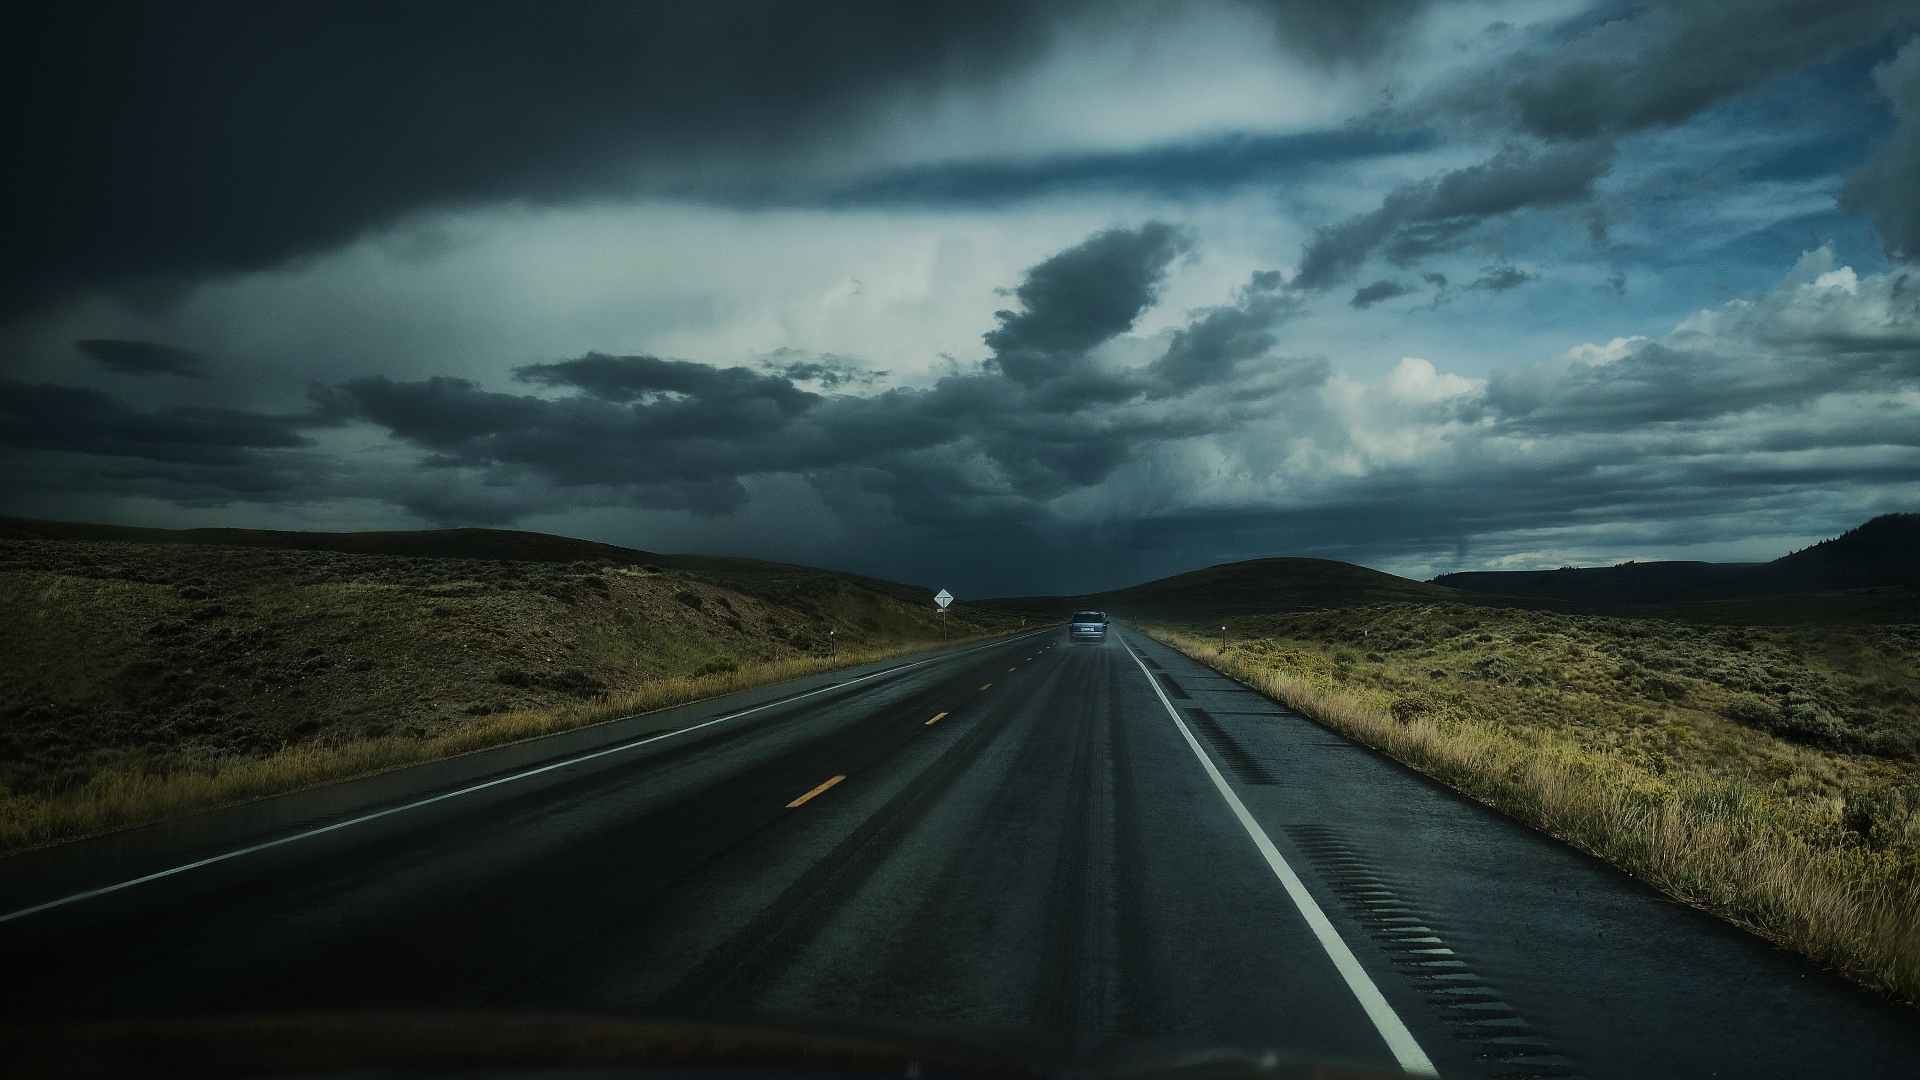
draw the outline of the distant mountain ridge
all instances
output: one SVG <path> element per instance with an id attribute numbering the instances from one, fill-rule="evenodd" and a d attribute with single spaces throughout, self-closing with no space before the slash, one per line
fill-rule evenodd
<path id="1" fill-rule="evenodd" d="M 1042 619 L 1062 618 L 1077 608 L 1099 608 L 1122 618 L 1205 626 L 1244 616 L 1399 603 L 1532 608 L 1577 614 L 1664 618 L 1708 624 L 1778 625 L 1905 624 L 1920 622 L 1920 513 L 1882 516 L 1838 538 L 1769 563 L 1719 564 L 1700 562 L 1629 563 L 1614 567 L 1520 572 L 1460 573 L 1421 583 L 1344 562 L 1307 558 L 1267 558 L 1218 565 L 1128 587 L 1078 595 L 1014 597 L 980 601 L 981 606 Z"/>
<path id="2" fill-rule="evenodd" d="M 1920 586 L 1920 512 L 1881 515 L 1838 537 L 1767 563 L 1631 562 L 1610 567 L 1528 571 L 1459 572 L 1435 577 L 1430 584 L 1480 594 L 1605 604 L 1676 604 L 1891 586 Z"/>

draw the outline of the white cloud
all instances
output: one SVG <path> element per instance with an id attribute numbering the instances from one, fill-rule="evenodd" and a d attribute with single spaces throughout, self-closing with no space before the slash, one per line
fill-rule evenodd
<path id="1" fill-rule="evenodd" d="M 1430 361 L 1414 357 L 1405 357 L 1385 378 L 1384 385 L 1388 394 L 1395 399 L 1408 404 L 1427 405 L 1481 390 L 1485 385 L 1485 381 L 1448 373 L 1438 373 Z"/>

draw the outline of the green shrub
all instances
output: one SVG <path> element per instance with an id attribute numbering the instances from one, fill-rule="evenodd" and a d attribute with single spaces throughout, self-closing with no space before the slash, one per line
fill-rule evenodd
<path id="1" fill-rule="evenodd" d="M 1738 722 L 1771 730 L 1780 721 L 1780 713 L 1777 707 L 1767 700 L 1750 693 L 1736 693 L 1721 709 L 1722 715 Z"/>
<path id="2" fill-rule="evenodd" d="M 1842 823 L 1851 831 L 1870 843 L 1882 846 L 1899 841 L 1920 807 L 1920 787 L 1913 779 L 1902 782 L 1884 783 L 1865 790 L 1849 793 L 1842 812 Z"/>
<path id="3" fill-rule="evenodd" d="M 705 662 L 692 673 L 696 677 L 714 674 L 729 673 L 739 670 L 740 665 L 734 657 L 723 653 L 716 655 Z"/>
<path id="4" fill-rule="evenodd" d="M 538 688 L 580 696 L 589 696 L 606 690 L 607 686 L 602 680 L 576 666 L 549 672 L 531 672 L 511 665 L 500 665 L 494 671 L 494 680 L 504 685 L 525 689 Z"/>

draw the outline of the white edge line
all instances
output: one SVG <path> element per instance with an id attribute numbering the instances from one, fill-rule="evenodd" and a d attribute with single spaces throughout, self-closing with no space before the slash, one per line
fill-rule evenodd
<path id="1" fill-rule="evenodd" d="M 1131 645 L 1122 638 L 1121 642 L 1143 674 L 1219 792 L 1256 845 L 1389 1048 L 1404 1073 L 1421 1076 L 1438 1076 L 1437 1070 L 1398 1015 L 1388 1003 L 1306 887 L 1222 775 Z"/>
<path id="2" fill-rule="evenodd" d="M 234 850 L 117 883 L 91 889 L 0 915 L 0 924 L 65 905 L 105 895 L 214 864 L 383 818 L 675 737 L 772 708 L 950 657 L 934 657 L 898 666 L 683 727 L 412 802 Z M 951 654 L 959 656 L 1003 643 L 1011 638 Z"/>

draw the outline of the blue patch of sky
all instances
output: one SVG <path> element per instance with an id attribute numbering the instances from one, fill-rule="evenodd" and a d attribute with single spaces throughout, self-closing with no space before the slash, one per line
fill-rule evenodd
<path id="1" fill-rule="evenodd" d="M 1527 362 L 1580 343 L 1633 335 L 1661 336 L 1694 311 L 1775 288 L 1803 251 L 1831 242 L 1840 258 L 1864 275 L 1886 268 L 1879 240 L 1866 223 L 1841 213 L 1835 199 L 1846 174 L 1864 160 L 1893 125 L 1890 108 L 1874 94 L 1871 69 L 1892 56 L 1899 43 L 1883 42 L 1778 80 L 1760 92 L 1730 101 L 1675 129 L 1646 133 L 1625 142 L 1618 165 L 1602 184 L 1599 205 L 1614 218 L 1607 247 L 1598 249 L 1586 233 L 1585 208 L 1519 214 L 1486 226 L 1465 249 L 1403 269 L 1374 262 L 1352 285 L 1382 278 L 1424 287 L 1420 274 L 1437 270 L 1449 278 L 1451 301 L 1436 307 L 1431 286 L 1356 313 L 1330 301 L 1316 306 L 1288 335 L 1338 358 L 1355 376 L 1372 377 L 1405 355 L 1423 355 L 1445 370 L 1481 376 L 1494 367 Z M 1542 277 L 1501 295 L 1462 291 L 1488 266 L 1506 261 Z M 1610 287 L 1618 274 L 1624 289 Z"/>
<path id="2" fill-rule="evenodd" d="M 1701 121 L 1763 134 L 1753 145 L 1753 159 L 1746 176 L 1754 180 L 1796 180 L 1841 174 L 1864 162 L 1874 144 L 1890 132 L 1895 124 L 1890 105 L 1879 95 L 1872 79 L 1872 68 L 1892 58 L 1898 45 L 1891 40 L 1851 51 L 1831 61 L 1778 80 L 1760 95 L 1734 100 L 1703 116 Z"/>
<path id="3" fill-rule="evenodd" d="M 836 208 L 899 206 L 989 207 L 1063 195 L 1120 192 L 1174 199 L 1210 196 L 1319 174 L 1363 160 L 1420 153 L 1438 146 L 1438 137 L 1430 131 L 1390 132 L 1356 128 L 1277 135 L 1236 134 L 1133 151 L 1062 155 L 1027 161 L 967 161 L 915 167 L 862 177 L 813 194 L 805 201 Z"/>
<path id="4" fill-rule="evenodd" d="M 1639 207 L 1630 226 L 1615 231 L 1625 248 L 1615 259 L 1631 290 L 1656 300 L 1664 314 L 1677 315 L 1775 287 L 1803 252 L 1827 242 L 1862 274 L 1885 268 L 1876 237 L 1865 223 L 1840 213 L 1826 185 L 1749 185 L 1736 197 L 1724 196 L 1711 208 L 1692 204 Z"/>
<path id="5" fill-rule="evenodd" d="M 1825 244 L 1833 246 L 1837 262 L 1850 266 L 1861 276 L 1884 272 L 1888 266 L 1881 240 L 1869 223 L 1832 208 L 1781 220 L 1763 229 L 1749 232 L 1718 248 L 1715 266 L 1723 270 L 1723 279 L 1714 283 L 1718 294 L 1738 294 L 1770 289 L 1778 284 L 1799 254 Z"/>
<path id="6" fill-rule="evenodd" d="M 1376 262 L 1360 275 L 1355 285 L 1381 277 L 1417 286 L 1418 292 L 1382 303 L 1363 313 L 1344 311 L 1345 305 L 1319 304 L 1301 331 L 1363 378 L 1375 376 L 1406 355 L 1423 356 L 1445 371 L 1480 377 L 1497 367 L 1528 363 L 1586 342 L 1605 342 L 1619 336 L 1663 334 L 1703 302 L 1697 295 L 1678 296 L 1653 272 L 1623 261 L 1625 253 L 1597 250 L 1588 229 L 1589 206 L 1524 212 L 1485 225 L 1458 250 L 1403 269 Z M 1538 277 L 1503 292 L 1469 288 L 1477 279 L 1503 266 Z M 1438 272 L 1448 279 L 1444 294 L 1422 275 Z M 1625 274 L 1625 291 L 1615 291 L 1610 281 L 1617 274 Z M 1792 260 L 1770 272 L 1777 280 Z"/>
<path id="7" fill-rule="evenodd" d="M 1875 97 L 1871 69 L 1893 55 L 1893 44 L 1848 52 L 1837 59 L 1777 81 L 1761 93 L 1729 102 L 1676 129 L 1644 135 L 1625 144 L 1619 161 L 1602 194 L 1626 212 L 1612 234 L 1623 247 L 1610 258 L 1628 278 L 1630 289 L 1657 299 L 1663 319 L 1774 287 L 1803 251 L 1830 241 L 1841 259 L 1862 273 L 1878 272 L 1887 266 L 1881 246 L 1868 224 L 1841 213 L 1835 200 L 1847 173 L 1863 162 L 1894 124 L 1889 106 Z"/>

